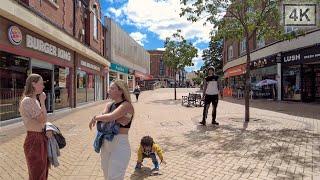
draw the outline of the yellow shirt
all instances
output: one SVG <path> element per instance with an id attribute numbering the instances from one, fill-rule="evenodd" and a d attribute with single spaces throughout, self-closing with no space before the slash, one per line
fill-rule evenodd
<path id="1" fill-rule="evenodd" d="M 156 152 L 161 161 L 163 160 L 163 152 L 159 145 L 155 143 L 154 143 L 152 147 L 151 152 Z M 138 162 L 142 162 L 143 152 L 144 151 L 142 146 L 140 145 L 139 149 L 138 150 Z"/>

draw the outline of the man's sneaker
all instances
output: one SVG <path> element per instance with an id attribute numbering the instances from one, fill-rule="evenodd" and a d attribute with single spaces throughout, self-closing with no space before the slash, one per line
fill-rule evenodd
<path id="1" fill-rule="evenodd" d="M 199 122 L 201 125 L 206 126 L 206 122 L 204 121 Z"/>
<path id="2" fill-rule="evenodd" d="M 219 123 L 215 121 L 212 121 L 212 124 L 215 125 L 219 125 Z"/>

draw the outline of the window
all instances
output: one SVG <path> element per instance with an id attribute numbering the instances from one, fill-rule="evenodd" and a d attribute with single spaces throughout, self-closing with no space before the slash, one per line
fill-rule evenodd
<path id="1" fill-rule="evenodd" d="M 259 39 L 257 36 L 257 47 L 258 49 L 264 47 L 265 45 L 265 41 L 264 37 L 260 37 Z"/>
<path id="2" fill-rule="evenodd" d="M 228 47 L 228 61 L 232 60 L 233 56 L 233 49 L 232 45 Z"/>
<path id="3" fill-rule="evenodd" d="M 245 38 L 241 41 L 240 46 L 240 54 L 244 54 L 246 51 L 246 39 Z"/>
<path id="4" fill-rule="evenodd" d="M 98 22 L 96 14 L 94 14 L 93 20 L 94 26 L 93 35 L 94 39 L 96 39 L 97 41 L 98 37 Z"/>
<path id="5" fill-rule="evenodd" d="M 58 0 L 48 0 L 51 1 L 53 3 L 58 4 Z"/>
<path id="6" fill-rule="evenodd" d="M 160 69 L 159 75 L 162 76 L 164 75 L 164 62 L 161 57 L 160 61 L 160 65 L 159 69 L 160 67 L 159 71 Z"/>
<path id="7" fill-rule="evenodd" d="M 59 8 L 58 4 L 58 0 L 48 0 L 50 4 L 56 8 Z"/>
<path id="8" fill-rule="evenodd" d="M 294 32 L 298 31 L 298 28 L 293 26 L 285 26 L 285 33 L 290 33 L 294 31 Z"/>

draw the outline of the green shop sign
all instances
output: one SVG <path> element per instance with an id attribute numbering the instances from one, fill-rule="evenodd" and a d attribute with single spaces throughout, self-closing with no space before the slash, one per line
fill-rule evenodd
<path id="1" fill-rule="evenodd" d="M 121 72 L 127 74 L 129 74 L 129 69 L 127 67 L 117 64 L 111 63 L 111 70 Z"/>

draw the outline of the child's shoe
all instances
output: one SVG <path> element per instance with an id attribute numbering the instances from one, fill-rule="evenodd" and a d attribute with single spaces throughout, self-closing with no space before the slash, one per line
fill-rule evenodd
<path id="1" fill-rule="evenodd" d="M 159 163 L 155 164 L 155 167 L 151 170 L 154 171 L 159 171 L 159 164 L 157 164 Z"/>
<path id="2" fill-rule="evenodd" d="M 142 163 L 137 163 L 135 167 L 135 170 L 141 170 Z"/>

